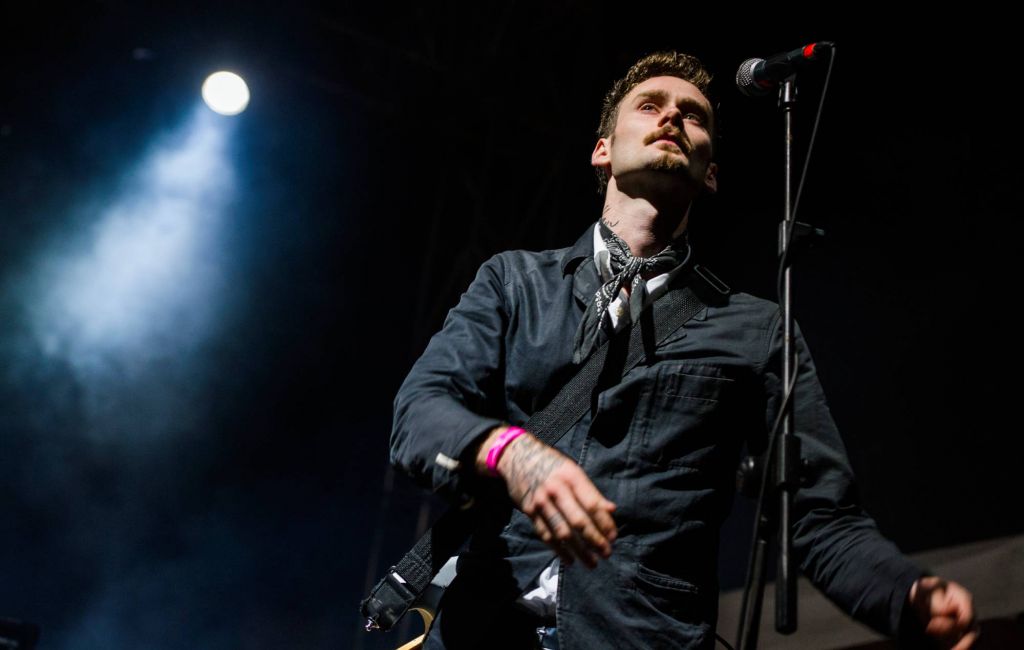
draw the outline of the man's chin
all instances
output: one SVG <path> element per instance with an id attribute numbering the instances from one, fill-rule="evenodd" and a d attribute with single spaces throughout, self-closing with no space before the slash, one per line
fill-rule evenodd
<path id="1" fill-rule="evenodd" d="M 691 177 L 688 167 L 684 164 L 679 164 L 674 161 L 669 161 L 649 166 L 645 169 L 621 176 L 617 180 L 618 188 L 628 195 L 636 195 L 649 193 L 653 190 L 659 193 L 667 192 L 672 193 L 692 188 L 699 192 L 700 183 Z"/>
<path id="2" fill-rule="evenodd" d="M 684 175 L 688 175 L 688 166 L 686 160 L 678 156 L 667 156 L 656 159 L 648 168 L 652 171 Z"/>
<path id="3" fill-rule="evenodd" d="M 657 182 L 690 185 L 694 183 L 688 161 L 680 156 L 666 156 L 653 161 L 648 167 L 646 171 L 651 172 L 645 175 L 651 178 L 649 182 Z"/>

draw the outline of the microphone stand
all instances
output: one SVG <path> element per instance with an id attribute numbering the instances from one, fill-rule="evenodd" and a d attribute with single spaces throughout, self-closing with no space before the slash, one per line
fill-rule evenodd
<path id="1" fill-rule="evenodd" d="M 770 444 L 765 456 L 768 485 L 762 495 L 757 510 L 760 515 L 755 523 L 756 534 L 741 609 L 737 649 L 754 650 L 757 645 L 767 567 L 765 559 L 771 534 L 775 532 L 777 539 L 776 605 L 775 628 L 779 633 L 790 634 L 797 630 L 797 575 L 792 562 L 792 534 L 791 525 L 793 498 L 800 481 L 799 472 L 801 464 L 800 443 L 793 426 L 793 411 L 795 380 L 797 369 L 794 324 L 791 307 L 791 266 L 795 251 L 803 240 L 821 232 L 793 220 L 791 191 L 793 163 L 792 113 L 796 102 L 795 78 L 791 76 L 780 87 L 779 105 L 784 119 L 784 212 L 779 231 L 780 272 L 782 277 L 780 304 L 784 337 L 782 367 L 783 385 L 781 431 L 776 445 Z M 776 507 L 773 514 L 763 507 L 770 503 L 770 495 L 776 495 Z M 744 467 L 748 474 L 756 466 L 747 460 Z M 752 594 L 753 602 L 747 602 Z"/>

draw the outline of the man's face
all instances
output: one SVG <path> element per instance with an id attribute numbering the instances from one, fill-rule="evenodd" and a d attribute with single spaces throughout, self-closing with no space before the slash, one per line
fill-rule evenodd
<path id="1" fill-rule="evenodd" d="M 673 183 L 692 191 L 694 196 L 704 189 L 713 193 L 717 188 L 717 165 L 711 161 L 712 149 L 711 133 L 713 113 L 707 98 L 691 83 L 676 77 L 661 76 L 648 79 L 634 87 L 620 103 L 614 131 L 610 138 L 600 138 L 591 157 L 593 166 L 606 166 L 617 188 L 625 190 L 640 183 Z"/>

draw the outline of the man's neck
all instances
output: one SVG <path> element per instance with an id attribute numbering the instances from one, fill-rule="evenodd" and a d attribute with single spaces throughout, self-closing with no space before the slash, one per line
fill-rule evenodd
<path id="1" fill-rule="evenodd" d="M 670 242 L 684 233 L 688 224 L 689 202 L 683 204 L 659 204 L 647 198 L 629 196 L 617 190 L 612 180 L 609 185 L 602 213 L 602 220 L 612 231 L 626 242 L 635 257 L 650 257 L 662 251 Z"/>

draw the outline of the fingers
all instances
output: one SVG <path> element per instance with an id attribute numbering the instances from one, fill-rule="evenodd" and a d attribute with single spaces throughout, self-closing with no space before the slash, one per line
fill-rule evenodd
<path id="1" fill-rule="evenodd" d="M 963 630 L 972 627 L 975 622 L 975 615 L 972 596 L 966 589 L 956 582 L 949 582 L 947 588 L 947 594 L 948 602 L 955 614 L 958 623 Z"/>
<path id="2" fill-rule="evenodd" d="M 924 576 L 917 581 L 920 589 L 926 590 L 930 591 L 945 584 L 945 582 L 942 578 L 935 576 Z"/>
<path id="3" fill-rule="evenodd" d="M 599 557 L 582 536 L 577 527 L 573 526 L 559 510 L 550 502 L 544 505 L 543 514 L 554 538 L 554 543 L 550 545 L 561 555 L 569 555 L 569 565 L 575 559 L 579 559 L 589 568 L 595 567 Z"/>
<path id="4" fill-rule="evenodd" d="M 936 616 L 929 621 L 925 629 L 926 633 L 932 637 L 949 641 L 954 640 L 954 633 L 958 638 L 956 619 L 944 616 Z"/>
<path id="5" fill-rule="evenodd" d="M 946 587 L 947 601 L 951 609 L 951 615 L 955 617 L 954 640 L 960 640 L 953 646 L 954 650 L 965 650 L 973 646 L 978 637 L 980 630 L 976 620 L 972 597 L 969 591 L 956 582 L 949 582 Z"/>
<path id="6" fill-rule="evenodd" d="M 964 628 L 955 618 L 938 616 L 930 620 L 925 630 L 928 636 L 941 642 L 942 646 L 959 650 L 964 650 L 972 647 L 979 635 L 979 628 L 975 623 L 969 628 Z"/>
<path id="7" fill-rule="evenodd" d="M 554 502 L 561 514 L 568 523 L 574 535 L 580 537 L 590 550 L 596 551 L 602 556 L 606 558 L 611 555 L 611 542 L 600 529 L 591 513 L 578 499 L 574 490 L 570 489 L 555 493 Z"/>
<path id="8" fill-rule="evenodd" d="M 600 558 L 610 556 L 613 542 L 617 534 L 615 523 L 610 514 L 616 506 L 607 500 L 590 484 L 592 495 L 581 500 L 569 482 L 544 487 L 534 491 L 531 500 L 522 509 L 533 521 L 539 538 L 552 547 L 567 564 L 578 558 L 588 567 L 594 567 Z"/>
<path id="9" fill-rule="evenodd" d="M 973 617 L 973 607 L 971 594 L 959 583 L 932 576 L 919 579 L 919 585 L 931 614 L 956 616 L 966 623 Z"/>
<path id="10" fill-rule="evenodd" d="M 577 502 L 589 517 L 600 536 L 604 538 L 609 544 L 614 541 L 617 536 L 617 527 L 611 514 L 615 509 L 615 504 L 604 498 L 589 479 L 583 474 L 583 480 L 570 485 Z"/>
<path id="11" fill-rule="evenodd" d="M 550 527 L 542 515 L 536 514 L 531 518 L 540 539 L 550 546 L 555 550 L 562 562 L 570 566 L 574 560 L 573 556 L 569 551 L 567 547 L 555 538 Z"/>

